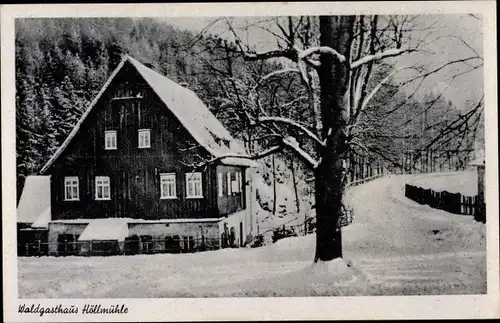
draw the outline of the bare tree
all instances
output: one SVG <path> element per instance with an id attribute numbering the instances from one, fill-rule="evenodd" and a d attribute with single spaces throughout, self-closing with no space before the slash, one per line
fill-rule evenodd
<path id="1" fill-rule="evenodd" d="M 316 253 L 314 259 L 326 261 L 342 257 L 341 236 L 339 221 L 344 209 L 342 201 L 346 180 L 347 163 L 354 150 L 369 151 L 390 160 L 382 151 L 365 146 L 362 135 L 373 130 L 363 119 L 369 109 L 377 109 L 371 103 L 380 91 L 396 73 L 405 70 L 417 71 L 416 75 L 401 84 L 395 93 L 402 87 L 411 83 L 417 83 L 415 92 L 425 79 L 450 65 L 470 62 L 481 58 L 477 55 L 449 62 L 442 66 L 428 70 L 423 66 L 393 67 L 383 76 L 375 78 L 375 72 L 382 62 L 408 54 L 425 50 L 425 44 L 431 41 L 428 31 L 435 27 L 427 26 L 418 32 L 418 16 L 322 16 L 318 17 L 290 17 L 274 19 L 275 30 L 265 28 L 276 37 L 278 48 L 259 53 L 248 44 L 244 43 L 230 20 L 226 19 L 227 27 L 234 37 L 234 43 L 227 48 L 227 53 L 239 54 L 246 62 L 280 62 L 275 69 L 266 73 L 256 73 L 253 79 L 237 83 L 234 74 L 229 75 L 231 83 L 245 93 L 245 105 L 241 95 L 233 95 L 229 102 L 239 102 L 242 109 L 239 113 L 252 130 L 259 129 L 259 138 L 265 138 L 259 145 L 259 151 L 252 151 L 245 157 L 254 159 L 286 149 L 301 159 L 314 173 L 316 209 Z M 295 92 L 295 99 L 277 105 L 284 108 L 298 104 L 312 111 L 311 118 L 295 118 L 290 115 L 275 114 L 262 103 L 262 93 L 258 90 L 274 78 L 291 79 L 291 75 L 299 78 L 305 90 Z M 457 130 L 456 124 L 452 123 L 446 128 Z M 400 105 L 392 110 L 397 111 L 405 103 Z M 409 99 L 415 94 L 410 92 Z M 460 119 L 467 120 L 467 115 Z"/>

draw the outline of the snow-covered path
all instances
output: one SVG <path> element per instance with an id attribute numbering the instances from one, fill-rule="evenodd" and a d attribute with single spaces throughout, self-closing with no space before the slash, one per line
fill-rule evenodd
<path id="1" fill-rule="evenodd" d="M 485 229 L 484 224 L 475 222 L 471 216 L 455 215 L 418 204 L 404 197 L 403 189 L 404 183 L 415 178 L 411 176 L 393 176 L 368 183 L 352 189 L 348 197 L 354 199 L 355 223 L 345 228 L 343 233 L 344 243 L 344 257 L 353 261 L 369 282 L 370 288 L 369 294 L 395 295 L 400 294 L 410 295 L 419 294 L 457 294 L 486 293 L 486 262 Z"/>
<path id="2" fill-rule="evenodd" d="M 343 230 L 344 259 L 326 263 L 312 264 L 315 241 L 315 235 L 280 240 L 276 244 L 254 249 L 230 249 L 194 254 L 169 254 L 103 257 L 20 258 L 18 263 L 19 275 L 19 297 L 24 298 L 67 298 L 106 297 L 119 298 L 247 296 L 411 295 L 426 294 L 477 294 L 486 292 L 486 261 L 484 224 L 474 222 L 472 217 L 451 214 L 419 205 L 404 198 L 402 188 L 407 178 L 403 176 L 395 176 L 391 178 L 383 178 L 351 189 L 347 198 L 354 202 L 355 222 Z"/>

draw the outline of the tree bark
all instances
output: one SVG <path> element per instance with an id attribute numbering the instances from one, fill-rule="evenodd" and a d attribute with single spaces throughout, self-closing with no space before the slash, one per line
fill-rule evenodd
<path id="1" fill-rule="evenodd" d="M 276 184 L 276 179 L 275 162 L 275 158 L 276 157 L 272 156 L 272 166 L 273 184 L 273 204 L 272 213 L 273 215 L 276 214 L 276 202 L 277 197 Z"/>
<path id="2" fill-rule="evenodd" d="M 297 182 L 295 172 L 295 168 L 293 158 L 294 157 L 290 158 L 291 163 L 290 167 L 291 167 L 292 178 L 294 190 L 295 198 L 295 200 L 297 215 L 300 211 L 300 201 L 298 193 Z"/>
<path id="3" fill-rule="evenodd" d="M 348 119 L 347 100 L 347 94 L 349 75 L 348 65 L 340 62 L 330 55 L 324 55 L 320 56 L 321 66 L 318 71 L 320 83 L 321 113 L 323 126 L 322 131 L 323 138 L 326 138 L 326 144 L 321 154 L 321 161 L 315 171 L 316 225 L 316 249 L 315 260 L 328 261 L 342 256 L 341 233 L 338 223 L 342 212 L 342 198 L 344 189 L 343 170 L 342 162 L 347 156 L 348 151 L 346 133 L 346 127 Z M 329 46 L 346 57 L 350 57 L 350 53 L 355 16 L 320 16 L 320 40 L 321 46 Z"/>

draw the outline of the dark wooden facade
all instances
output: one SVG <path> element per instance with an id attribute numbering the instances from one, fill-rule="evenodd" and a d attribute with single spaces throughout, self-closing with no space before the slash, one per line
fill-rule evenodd
<path id="1" fill-rule="evenodd" d="M 226 173 L 240 171 L 244 182 L 244 167 L 218 165 L 214 164 L 199 170 L 202 174 L 203 198 L 186 198 L 186 185 L 185 174 L 194 170 L 186 165 L 194 161 L 200 161 L 199 157 L 209 157 L 205 149 L 198 144 L 130 63 L 126 62 L 86 118 L 77 133 L 63 152 L 44 173 L 51 175 L 51 200 L 53 220 L 63 219 L 121 217 L 149 219 L 202 218 L 220 217 L 245 208 L 245 192 L 244 184 L 239 193 L 226 194 L 228 188 L 224 188 L 224 196 L 219 196 L 218 185 L 218 172 L 222 173 L 223 185 L 226 185 Z M 160 173 L 176 173 L 177 199 L 160 199 Z M 79 201 L 64 201 L 64 176 L 79 176 Z M 110 176 L 110 200 L 95 200 L 95 180 L 95 176 Z M 138 148 L 138 129 L 150 129 L 151 137 L 151 148 Z M 105 150 L 105 131 L 117 131 L 117 150 Z"/>

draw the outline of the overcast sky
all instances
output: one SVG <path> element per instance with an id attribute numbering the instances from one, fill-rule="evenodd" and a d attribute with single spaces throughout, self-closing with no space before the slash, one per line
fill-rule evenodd
<path id="1" fill-rule="evenodd" d="M 430 38 L 435 40 L 426 45 L 426 50 L 433 53 L 421 53 L 406 55 L 398 59 L 395 63 L 400 66 L 409 66 L 418 63 L 428 64 L 429 68 L 436 67 L 452 60 L 478 55 L 482 56 L 483 48 L 482 21 L 467 15 L 435 15 L 421 16 L 418 21 L 420 26 L 434 26 Z M 449 68 L 444 69 L 438 74 L 426 80 L 421 89 L 420 93 L 441 93 L 445 89 L 444 94 L 445 98 L 451 100 L 459 107 L 464 107 L 467 100 L 476 101 L 480 99 L 483 93 L 483 69 L 480 68 L 458 77 L 450 84 L 451 76 L 471 68 L 463 63 Z M 257 49 L 263 51 L 272 49 L 276 47 L 276 37 L 259 27 L 269 27 L 274 26 L 272 22 L 265 22 L 249 28 L 247 32 L 244 27 L 270 18 L 268 17 L 237 17 L 230 18 L 243 41 L 247 41 Z M 167 18 L 161 19 L 178 28 L 198 33 L 218 18 L 185 17 L 187 18 Z M 223 37 L 232 38 L 231 34 L 227 29 L 225 20 L 220 20 L 209 27 L 207 32 L 220 35 Z M 397 79 L 404 79 L 408 75 L 400 74 Z M 471 65 L 478 65 L 479 61 L 471 61 Z M 415 37 L 422 36 L 415 33 Z M 461 40 L 452 36 L 459 36 Z M 463 45 L 462 40 L 468 45 Z"/>

